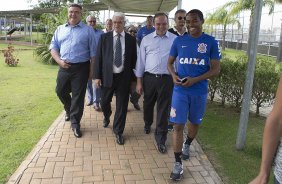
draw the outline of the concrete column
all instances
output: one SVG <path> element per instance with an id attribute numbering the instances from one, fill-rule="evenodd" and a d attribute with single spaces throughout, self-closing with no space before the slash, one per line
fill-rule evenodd
<path id="1" fill-rule="evenodd" d="M 282 20 L 281 18 L 281 23 L 280 38 L 278 50 L 278 53 L 276 61 L 277 63 L 281 62 L 282 58 Z"/>

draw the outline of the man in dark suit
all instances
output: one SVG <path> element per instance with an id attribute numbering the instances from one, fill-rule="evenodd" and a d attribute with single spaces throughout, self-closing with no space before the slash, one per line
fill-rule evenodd
<path id="1" fill-rule="evenodd" d="M 124 144 L 123 131 L 124 131 L 127 112 L 129 97 L 129 93 L 131 82 L 134 76 L 133 70 L 135 67 L 137 54 L 136 53 L 136 42 L 135 38 L 128 34 L 124 32 L 125 18 L 124 13 L 116 12 L 112 18 L 114 30 L 104 34 L 100 38 L 97 49 L 96 60 L 94 68 L 94 77 L 96 85 L 101 88 L 102 92 L 101 99 L 101 106 L 104 116 L 103 125 L 106 129 L 110 122 L 111 110 L 111 103 L 114 92 L 116 95 L 116 110 L 114 118 L 113 127 L 113 131 L 115 134 L 117 143 L 121 145 Z"/>

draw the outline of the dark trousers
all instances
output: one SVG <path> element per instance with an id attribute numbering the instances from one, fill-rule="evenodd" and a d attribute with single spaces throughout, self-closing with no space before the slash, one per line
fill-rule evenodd
<path id="1" fill-rule="evenodd" d="M 158 76 L 146 73 L 145 73 L 143 78 L 144 100 L 144 116 L 145 128 L 149 128 L 152 124 L 153 122 L 154 112 L 154 108 L 156 101 L 157 103 L 157 115 L 155 135 L 155 139 L 158 145 L 159 144 L 165 144 L 165 142 L 167 138 L 167 131 L 168 119 L 167 119 L 169 111 L 169 107 L 171 100 L 173 86 L 173 82 L 171 77 L 170 75 L 166 75 Z"/>
<path id="2" fill-rule="evenodd" d="M 125 126 L 127 111 L 128 107 L 129 95 L 130 85 L 125 82 L 126 81 L 123 77 L 123 73 L 119 74 L 113 74 L 113 82 L 111 87 L 102 87 L 101 96 L 101 107 L 105 118 L 110 118 L 112 112 L 111 107 L 111 103 L 114 92 L 116 95 L 116 109 L 113 124 L 113 132 L 116 134 L 123 134 L 123 133 Z"/>
<path id="3" fill-rule="evenodd" d="M 60 68 L 58 72 L 57 81 L 56 91 L 57 95 L 62 103 L 63 103 L 66 113 L 70 113 L 70 119 L 72 128 L 80 128 L 80 121 L 82 117 L 84 108 L 84 101 L 86 89 L 89 73 L 89 62 L 84 62 L 86 63 L 71 65 L 69 69 Z"/>

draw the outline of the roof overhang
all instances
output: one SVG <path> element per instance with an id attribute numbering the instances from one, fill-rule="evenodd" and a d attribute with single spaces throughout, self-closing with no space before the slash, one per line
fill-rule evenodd
<path id="1" fill-rule="evenodd" d="M 109 9 L 116 11 L 127 13 L 142 14 L 154 14 L 157 12 L 163 12 L 167 13 L 177 6 L 178 0 L 101 0 L 99 1 L 103 3 L 108 6 L 109 6 Z"/>

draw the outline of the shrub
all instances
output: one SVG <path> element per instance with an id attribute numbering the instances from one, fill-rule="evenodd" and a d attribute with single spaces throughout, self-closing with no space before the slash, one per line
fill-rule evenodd
<path id="1" fill-rule="evenodd" d="M 2 50 L 3 55 L 4 53 L 5 62 L 8 66 L 15 67 L 16 67 L 19 62 L 19 61 L 18 57 L 17 59 L 14 53 L 15 49 L 14 48 L 11 44 L 8 44 L 8 46 L 6 50 Z"/>
<path id="2" fill-rule="evenodd" d="M 276 90 L 278 86 L 278 83 L 280 75 L 281 70 L 279 66 L 277 70 L 277 65 L 276 63 L 265 58 L 257 58 L 256 70 L 255 70 L 253 87 L 252 100 L 256 106 L 256 115 L 259 115 L 259 109 L 263 104 L 268 103 L 272 103 L 272 102 L 275 97 Z"/>

